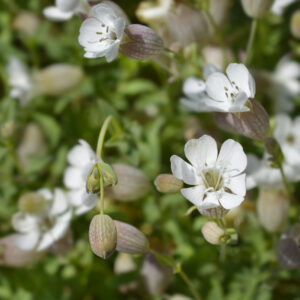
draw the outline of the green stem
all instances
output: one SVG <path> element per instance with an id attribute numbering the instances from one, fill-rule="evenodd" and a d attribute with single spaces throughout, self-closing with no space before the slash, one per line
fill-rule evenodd
<path id="1" fill-rule="evenodd" d="M 255 36 L 257 27 L 257 19 L 253 19 L 252 21 L 250 33 L 248 41 L 246 53 L 246 57 L 245 64 L 249 64 L 251 57 L 251 51 L 252 49 Z"/>
<path id="2" fill-rule="evenodd" d="M 100 213 L 103 214 L 104 214 L 104 183 L 102 174 L 99 171 L 100 177 Z"/>
<path id="3" fill-rule="evenodd" d="M 153 254 L 157 259 L 163 262 L 164 262 L 164 264 L 168 265 L 175 269 L 177 274 L 181 277 L 188 287 L 195 300 L 201 300 L 201 298 L 197 291 L 194 287 L 192 283 L 192 282 L 188 276 L 182 269 L 180 266 L 178 267 L 177 263 L 170 257 L 163 255 L 156 251 L 152 249 L 149 249 L 149 252 Z"/>
<path id="4" fill-rule="evenodd" d="M 223 240 L 225 241 L 221 244 L 220 255 L 220 262 L 224 263 L 226 259 L 226 240 Z M 220 225 L 224 231 L 226 231 L 226 227 L 225 224 L 222 219 L 218 219 Z"/>
<path id="5" fill-rule="evenodd" d="M 287 193 L 291 202 L 292 200 L 293 202 L 294 198 L 292 192 L 290 188 L 290 186 L 284 171 L 282 164 L 280 162 L 279 168 L 281 175 L 284 186 Z"/>

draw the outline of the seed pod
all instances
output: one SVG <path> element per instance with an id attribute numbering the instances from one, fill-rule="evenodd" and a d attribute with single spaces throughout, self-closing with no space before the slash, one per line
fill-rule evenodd
<path id="1" fill-rule="evenodd" d="M 150 28 L 146 26 L 138 24 L 131 24 L 126 27 L 125 32 L 127 36 L 127 40 L 123 41 L 120 47 L 120 52 L 126 56 L 133 59 L 142 60 L 151 58 L 156 56 L 160 54 L 164 48 L 163 42 L 160 36 L 154 31 Z"/>
<path id="2" fill-rule="evenodd" d="M 40 252 L 23 250 L 19 248 L 15 245 L 15 239 L 16 239 L 18 235 L 16 234 L 12 234 L 4 237 L 0 239 L 0 265 L 6 266 L 9 267 L 24 267 L 32 264 L 42 259 L 46 253 L 45 251 Z"/>
<path id="3" fill-rule="evenodd" d="M 269 232 L 277 232 L 281 230 L 286 223 L 288 218 L 289 208 L 289 202 L 286 195 L 283 191 L 274 189 L 266 188 L 260 188 L 259 195 L 257 205 L 257 211 L 259 220 L 263 227 Z"/>
<path id="4" fill-rule="evenodd" d="M 219 207 L 207 209 L 198 209 L 201 214 L 207 217 L 215 219 L 219 219 L 223 217 L 227 214 L 228 210 L 226 209 L 221 206 L 219 206 Z"/>
<path id="5" fill-rule="evenodd" d="M 240 134 L 255 140 L 262 140 L 266 139 L 269 131 L 269 118 L 267 113 L 263 107 L 260 103 L 253 99 L 249 100 L 251 105 L 251 111 L 247 112 L 242 112 L 238 114 L 230 113 L 214 113 L 213 117 L 215 121 L 219 128 L 234 134 Z"/>
<path id="6" fill-rule="evenodd" d="M 141 170 L 131 166 L 123 164 L 113 164 L 112 167 L 116 174 L 118 181 L 116 185 L 109 187 L 105 188 L 105 196 L 121 201 L 131 201 L 139 199 L 146 195 L 149 191 L 151 186 L 149 178 L 144 174 Z"/>
<path id="7" fill-rule="evenodd" d="M 129 224 L 114 220 L 117 231 L 117 242 L 116 249 L 121 252 L 132 254 L 142 254 L 146 253 L 149 249 L 149 243 L 145 235 L 139 230 L 133 226 Z"/>
<path id="8" fill-rule="evenodd" d="M 159 192 L 169 194 L 176 193 L 180 192 L 180 191 L 183 186 L 183 181 L 177 178 L 170 174 L 161 174 L 157 176 L 154 182 L 156 188 Z"/>
<path id="9" fill-rule="evenodd" d="M 242 0 L 242 5 L 245 12 L 248 16 L 256 19 L 257 18 L 263 18 L 269 11 L 274 1 L 275 0 Z"/>
<path id="10" fill-rule="evenodd" d="M 60 96 L 70 92 L 74 90 L 80 84 L 83 79 L 83 73 L 81 68 L 72 65 L 64 64 L 56 64 L 49 66 L 40 71 L 36 73 L 34 77 L 35 81 L 35 92 L 37 95 L 52 96 Z"/>
<path id="11" fill-rule="evenodd" d="M 142 267 L 141 272 L 145 286 L 150 295 L 154 297 L 162 295 L 170 283 L 172 276 L 172 268 L 162 266 L 153 254 L 147 253 L 144 258 Z"/>
<path id="12" fill-rule="evenodd" d="M 35 192 L 30 192 L 21 196 L 18 201 L 18 206 L 20 211 L 26 213 L 30 213 L 37 214 L 43 212 L 46 206 L 46 201 L 44 197 L 40 194 Z"/>
<path id="13" fill-rule="evenodd" d="M 296 10 L 293 14 L 290 23 L 290 28 L 292 33 L 294 37 L 300 39 L 300 10 Z"/>
<path id="14" fill-rule="evenodd" d="M 210 222 L 205 223 L 205 224 L 202 228 L 202 233 L 206 241 L 214 245 L 220 245 L 222 242 L 222 238 L 224 237 L 225 233 L 225 231 L 221 228 L 214 222 L 208 221 Z"/>
<path id="15" fill-rule="evenodd" d="M 90 224 L 89 231 L 89 236 L 90 246 L 94 254 L 104 259 L 108 258 L 112 254 L 116 248 L 117 240 L 117 232 L 115 224 L 113 220 L 107 215 L 100 214 L 94 216 Z"/>
<path id="16" fill-rule="evenodd" d="M 281 236 L 278 244 L 277 251 L 277 256 L 280 264 L 283 268 L 290 269 L 295 269 L 300 268 L 300 249 L 299 245 L 300 231 L 300 224 L 295 224 L 284 232 Z"/>

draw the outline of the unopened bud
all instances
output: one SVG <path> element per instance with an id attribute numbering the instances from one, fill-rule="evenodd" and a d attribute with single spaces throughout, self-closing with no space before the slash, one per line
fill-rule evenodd
<path id="1" fill-rule="evenodd" d="M 201 214 L 207 217 L 215 219 L 219 219 L 225 216 L 228 212 L 229 211 L 221 206 L 217 207 L 208 209 L 198 209 Z"/>
<path id="2" fill-rule="evenodd" d="M 80 67 L 65 64 L 56 64 L 49 66 L 35 74 L 35 82 L 36 94 L 40 95 L 51 96 L 60 96 L 73 91 L 80 84 L 83 79 L 83 73 Z"/>
<path id="3" fill-rule="evenodd" d="M 206 241 L 214 245 L 218 245 L 222 244 L 222 239 L 224 238 L 225 232 L 222 228 L 221 228 L 214 222 L 208 221 L 210 222 L 205 223 L 205 224 L 202 228 L 202 233 Z"/>
<path id="4" fill-rule="evenodd" d="M 108 258 L 111 254 L 115 251 L 117 242 L 117 232 L 115 224 L 113 220 L 107 215 L 101 214 L 94 216 L 90 224 L 89 231 L 89 236 L 90 246 L 94 254 L 104 259 Z"/>
<path id="5" fill-rule="evenodd" d="M 100 189 L 100 179 L 98 170 L 98 166 L 96 165 L 95 165 L 89 175 L 86 184 L 86 189 L 88 193 L 96 194 L 99 193 Z"/>
<path id="6" fill-rule="evenodd" d="M 289 202 L 286 196 L 283 191 L 266 188 L 260 188 L 259 195 L 257 205 L 257 211 L 259 220 L 263 227 L 269 232 L 277 232 L 281 230 L 286 223 L 288 218 L 289 208 Z"/>
<path id="7" fill-rule="evenodd" d="M 277 256 L 280 264 L 283 268 L 290 269 L 295 269 L 300 268 L 300 224 L 295 224 L 284 232 L 281 236 L 278 244 L 277 251 Z"/>
<path id="8" fill-rule="evenodd" d="M 118 180 L 117 184 L 113 186 L 105 188 L 105 196 L 121 201 L 131 201 L 139 199 L 144 196 L 149 192 L 151 186 L 149 178 L 144 174 L 141 170 L 131 166 L 123 164 L 114 164 L 112 166 L 117 176 Z"/>
<path id="9" fill-rule="evenodd" d="M 266 139 L 265 144 L 266 150 L 271 157 L 269 160 L 271 164 L 271 166 L 275 168 L 279 168 L 282 163 L 284 159 L 284 157 L 280 146 L 276 139 L 272 137 L 270 137 Z"/>
<path id="10" fill-rule="evenodd" d="M 21 32 L 21 33 L 25 33 L 28 36 L 34 36 L 38 30 L 41 22 L 38 16 L 35 14 L 29 11 L 21 11 L 15 18 L 13 22 L 13 28 Z"/>
<path id="11" fill-rule="evenodd" d="M 14 121 L 6 121 L 0 128 L 0 136 L 6 139 L 13 137 L 16 131 L 16 125 Z"/>
<path id="12" fill-rule="evenodd" d="M 112 185 L 116 185 L 118 180 L 118 178 L 113 168 L 108 164 L 102 161 L 101 160 L 98 164 L 100 169 L 101 174 L 103 178 L 104 183 L 104 187 L 110 186 Z"/>
<path id="13" fill-rule="evenodd" d="M 160 54 L 164 48 L 163 42 L 160 36 L 154 31 L 150 28 L 146 26 L 138 24 L 131 24 L 126 27 L 125 31 L 128 40 L 126 40 L 121 44 L 120 48 L 120 52 L 126 56 L 133 59 L 142 60 L 151 58 L 156 56 Z"/>
<path id="14" fill-rule="evenodd" d="M 290 24 L 291 31 L 294 37 L 300 39 L 300 10 L 298 10 L 294 12 L 291 19 Z"/>
<path id="15" fill-rule="evenodd" d="M 40 213 L 44 211 L 46 206 L 46 200 L 41 194 L 34 192 L 30 192 L 21 196 L 18 201 L 18 206 L 20 211 L 26 213 L 31 213 L 36 214 Z"/>
<path id="16" fill-rule="evenodd" d="M 253 99 L 248 101 L 250 101 L 251 111 L 246 112 L 242 112 L 238 114 L 232 113 L 214 113 L 214 120 L 218 126 L 220 128 L 234 134 L 240 134 L 255 140 L 266 140 L 269 130 L 269 118 L 267 113 L 263 107 L 260 103 Z"/>
<path id="17" fill-rule="evenodd" d="M 0 265 L 3 265 L 9 267 L 22 267 L 30 265 L 38 261 L 43 258 L 46 253 L 45 251 L 39 252 L 34 251 L 30 250 L 30 251 L 23 250 L 16 246 L 15 241 L 18 236 L 17 234 L 11 234 L 0 239 Z"/>
<path id="18" fill-rule="evenodd" d="M 154 182 L 156 188 L 159 192 L 168 194 L 177 193 L 182 189 L 183 185 L 183 181 L 170 174 L 161 174 L 157 176 Z"/>
<path id="19" fill-rule="evenodd" d="M 248 16 L 256 19 L 257 18 L 261 18 L 265 16 L 269 11 L 274 1 L 275 0 L 242 0 L 242 5 L 245 12 Z"/>
<path id="20" fill-rule="evenodd" d="M 150 295 L 155 296 L 161 296 L 164 292 L 170 283 L 172 276 L 172 268 L 162 266 L 153 254 L 147 253 L 144 258 L 141 272 L 145 286 Z"/>
<path id="21" fill-rule="evenodd" d="M 145 235 L 139 230 L 135 227 L 129 224 L 115 220 L 115 225 L 117 229 L 117 244 L 116 249 L 121 252 L 132 254 L 142 254 L 146 253 L 149 249 L 149 243 Z"/>

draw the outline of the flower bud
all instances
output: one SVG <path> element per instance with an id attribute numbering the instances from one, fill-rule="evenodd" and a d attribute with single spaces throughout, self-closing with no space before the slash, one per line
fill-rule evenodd
<path id="1" fill-rule="evenodd" d="M 121 252 L 132 254 L 142 254 L 146 253 L 149 249 L 149 243 L 147 239 L 143 233 L 139 230 L 133 226 L 129 224 L 115 220 L 115 224 L 117 231 L 117 242 L 116 249 Z"/>
<path id="2" fill-rule="evenodd" d="M 115 164 L 111 166 L 115 172 L 117 176 L 118 180 L 117 184 L 115 186 L 107 187 L 105 190 L 105 196 L 121 201 L 131 201 L 136 200 L 146 195 L 149 191 L 151 186 L 149 178 L 140 170 L 134 167 L 128 165 L 122 164 Z"/>
<path id="3" fill-rule="evenodd" d="M 265 143 L 265 147 L 268 153 L 271 157 L 270 162 L 274 164 L 273 165 L 272 167 L 279 168 L 279 167 L 284 160 L 284 157 L 280 146 L 278 142 L 275 138 L 271 137 L 270 137 L 266 139 Z"/>
<path id="4" fill-rule="evenodd" d="M 94 216 L 90 224 L 89 231 L 89 236 L 90 246 L 94 254 L 104 259 L 108 258 L 112 254 L 116 248 L 117 240 L 117 232 L 115 224 L 113 220 L 107 215 L 100 214 Z"/>
<path id="5" fill-rule="evenodd" d="M 18 206 L 20 211 L 26 213 L 31 213 L 36 214 L 41 213 L 45 210 L 46 204 L 46 200 L 41 194 L 34 192 L 30 192 L 21 196 L 18 201 Z"/>
<path id="6" fill-rule="evenodd" d="M 29 11 L 22 11 L 17 15 L 13 21 L 13 28 L 17 30 L 21 33 L 23 33 L 28 36 L 33 37 L 37 32 L 39 28 L 41 22 L 38 16 L 35 14 Z"/>
<path id="7" fill-rule="evenodd" d="M 225 22 L 226 21 L 229 14 L 232 6 L 233 0 L 225 0 L 219 1 L 221 0 L 210 0 L 209 3 L 209 11 L 214 21 L 218 26 L 222 26 Z"/>
<path id="8" fill-rule="evenodd" d="M 100 189 L 100 180 L 99 176 L 98 167 L 96 164 L 92 169 L 89 176 L 88 177 L 86 184 L 86 191 L 89 193 L 95 194 L 99 193 Z"/>
<path id="9" fill-rule="evenodd" d="M 0 136 L 6 139 L 12 138 L 14 135 L 16 131 L 16 125 L 14 121 L 6 121 L 0 128 Z"/>
<path id="10" fill-rule="evenodd" d="M 136 270 L 136 265 L 134 261 L 133 260 L 131 255 L 126 253 L 119 253 L 114 263 L 114 270 L 115 274 L 122 274 L 131 272 L 135 270 Z"/>
<path id="11" fill-rule="evenodd" d="M 17 234 L 12 234 L 4 237 L 0 239 L 0 265 L 3 265 L 9 267 L 22 267 L 30 265 L 42 259 L 46 253 L 45 251 L 39 252 L 34 251 L 30 250 L 31 251 L 26 251 L 21 249 L 15 245 L 15 241 L 18 236 Z"/>
<path id="12" fill-rule="evenodd" d="M 288 218 L 289 208 L 289 202 L 284 192 L 279 190 L 267 188 L 260 188 L 259 195 L 257 205 L 257 211 L 259 220 L 263 227 L 269 232 L 277 232 L 281 230 L 286 223 Z"/>
<path id="13" fill-rule="evenodd" d="M 202 233 L 206 241 L 214 245 L 220 245 L 222 242 L 222 237 L 223 239 L 225 235 L 225 231 L 221 228 L 214 222 L 208 221 L 210 222 L 205 223 L 205 224 L 202 228 Z"/>
<path id="14" fill-rule="evenodd" d="M 198 209 L 201 214 L 207 217 L 215 219 L 219 219 L 225 216 L 228 212 L 229 211 L 221 206 L 217 207 L 208 209 Z"/>
<path id="15" fill-rule="evenodd" d="M 118 179 L 116 174 L 113 168 L 108 164 L 102 161 L 98 162 L 98 163 L 100 170 L 102 177 L 103 175 L 104 187 L 105 187 L 117 184 Z"/>
<path id="16" fill-rule="evenodd" d="M 296 10 L 293 14 L 290 23 L 290 28 L 292 33 L 294 37 L 300 39 L 300 10 Z"/>
<path id="17" fill-rule="evenodd" d="M 269 11 L 274 1 L 275 0 L 240 0 L 242 1 L 242 5 L 245 12 L 248 16 L 256 19 L 257 18 L 263 18 Z"/>
<path id="18" fill-rule="evenodd" d="M 55 64 L 47 67 L 35 74 L 35 91 L 37 95 L 52 96 L 60 96 L 73 91 L 81 82 L 83 79 L 83 73 L 80 67 L 65 64 Z"/>
<path id="19" fill-rule="evenodd" d="M 158 296 L 162 295 L 168 286 L 171 280 L 172 276 L 172 268 L 162 266 L 153 254 L 147 253 L 144 258 L 141 272 L 143 279 L 145 285 L 147 290 L 151 296 Z"/>
<path id="20" fill-rule="evenodd" d="M 269 118 L 267 113 L 263 107 L 260 103 L 253 99 L 248 101 L 250 101 L 251 111 L 247 112 L 242 112 L 238 114 L 230 113 L 214 113 L 214 120 L 218 126 L 220 128 L 234 134 L 240 134 L 255 140 L 262 140 L 266 139 L 269 131 Z"/>
<path id="21" fill-rule="evenodd" d="M 183 181 L 177 178 L 170 174 L 161 174 L 157 176 L 154 182 L 156 188 L 159 192 L 169 194 L 176 193 L 180 192 L 180 191 L 183 186 Z"/>
<path id="22" fill-rule="evenodd" d="M 284 232 L 281 236 L 278 244 L 277 251 L 277 256 L 280 264 L 283 268 L 290 269 L 295 269 L 300 268 L 300 244 L 299 246 L 300 240 L 300 224 L 295 224 Z"/>
<path id="23" fill-rule="evenodd" d="M 164 45 L 162 40 L 158 34 L 150 28 L 146 26 L 138 24 L 131 24 L 126 27 L 125 32 L 127 36 L 127 40 L 123 41 L 120 47 L 120 52 L 126 56 L 133 59 L 142 60 L 151 58 L 160 54 L 164 48 Z"/>

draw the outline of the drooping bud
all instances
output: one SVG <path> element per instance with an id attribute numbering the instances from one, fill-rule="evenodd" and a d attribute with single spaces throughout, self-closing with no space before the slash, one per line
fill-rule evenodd
<path id="1" fill-rule="evenodd" d="M 198 209 L 201 214 L 207 217 L 215 219 L 219 219 L 225 216 L 228 212 L 229 211 L 221 206 L 217 207 L 208 209 Z"/>
<path id="2" fill-rule="evenodd" d="M 146 26 L 138 24 L 131 24 L 126 27 L 125 32 L 127 36 L 127 40 L 123 41 L 120 47 L 120 52 L 126 56 L 133 59 L 142 60 L 151 58 L 156 56 L 160 54 L 164 48 L 163 41 L 157 33 L 150 28 Z"/>
<path id="3" fill-rule="evenodd" d="M 100 189 L 100 185 L 98 167 L 96 164 L 92 169 L 92 170 L 89 175 L 86 184 L 86 189 L 88 193 L 96 194 L 99 193 Z"/>
<path id="4" fill-rule="evenodd" d="M 141 272 L 145 286 L 150 295 L 154 296 L 158 296 L 162 295 L 168 286 L 171 280 L 172 276 L 172 268 L 162 266 L 153 254 L 147 253 L 144 258 Z"/>
<path id="5" fill-rule="evenodd" d="M 83 74 L 82 70 L 78 66 L 74 66 L 66 64 L 55 64 L 50 66 L 49 66 L 40 71 L 36 73 L 34 77 L 35 81 L 35 91 L 37 95 L 52 96 L 60 96 L 70 92 L 74 90 L 80 84 L 83 79 Z"/>
<path id="6" fill-rule="evenodd" d="M 161 174 L 157 176 L 154 182 L 156 188 L 159 192 L 168 194 L 177 193 L 182 189 L 183 185 L 183 181 L 170 174 Z"/>
<path id="7" fill-rule="evenodd" d="M 113 164 L 112 167 L 116 174 L 118 179 L 118 181 L 116 185 L 109 187 L 105 188 L 105 196 L 121 201 L 131 201 L 139 199 L 144 196 L 149 192 L 151 186 L 149 178 L 144 174 L 141 170 L 131 166 L 123 164 Z"/>
<path id="8" fill-rule="evenodd" d="M 145 235 L 139 230 L 135 227 L 129 224 L 115 220 L 115 224 L 117 231 L 117 244 L 116 249 L 121 252 L 132 254 L 142 254 L 146 253 L 149 249 L 149 243 Z"/>
<path id="9" fill-rule="evenodd" d="M 242 1 L 242 5 L 245 12 L 249 17 L 257 19 L 258 18 L 263 18 L 269 11 L 274 1 L 275 0 L 240 0 Z"/>
<path id="10" fill-rule="evenodd" d="M 103 177 L 104 183 L 104 187 L 110 186 L 112 185 L 116 185 L 118 180 L 118 178 L 113 168 L 108 164 L 102 161 L 98 162 L 98 163 L 100 170 L 101 174 Z"/>
<path id="11" fill-rule="evenodd" d="M 257 205 L 257 211 L 259 220 L 263 227 L 269 232 L 277 232 L 281 230 L 286 223 L 288 218 L 289 208 L 289 202 L 287 197 L 285 193 L 281 190 L 272 189 L 268 188 L 260 188 L 259 195 Z"/>
<path id="12" fill-rule="evenodd" d="M 300 10 L 296 10 L 293 14 L 290 23 L 290 28 L 293 35 L 295 37 L 299 39 L 300 39 Z"/>
<path id="13" fill-rule="evenodd" d="M 203 236 L 207 242 L 214 245 L 218 245 L 222 244 L 225 234 L 225 231 L 221 228 L 214 222 L 209 221 L 203 226 L 201 231 L 202 231 Z"/>
<path id="14" fill-rule="evenodd" d="M 41 21 L 37 15 L 29 11 L 22 11 L 17 15 L 13 21 L 13 28 L 17 30 L 21 33 L 26 33 L 24 34 L 31 37 L 35 35 L 39 28 Z"/>
<path id="15" fill-rule="evenodd" d="M 100 214 L 94 216 L 90 224 L 89 231 L 89 236 L 90 246 L 94 254 L 104 259 L 108 258 L 111 254 L 115 251 L 117 243 L 117 232 L 115 224 L 113 220 L 107 215 Z"/>
<path id="16" fill-rule="evenodd" d="M 266 140 L 269 130 L 269 118 L 267 113 L 261 104 L 254 99 L 250 100 L 251 111 L 247 112 L 242 112 L 238 114 L 232 113 L 214 113 L 213 117 L 218 127 L 224 130 L 234 134 L 240 134 L 255 140 Z"/>
<path id="17" fill-rule="evenodd" d="M 1 125 L 0 130 L 0 136 L 6 139 L 12 138 L 14 135 L 16 131 L 16 125 L 14 121 L 8 121 Z"/>
<path id="18" fill-rule="evenodd" d="M 31 213 L 36 214 L 40 213 L 44 211 L 46 206 L 46 200 L 41 194 L 34 192 L 30 192 L 21 196 L 18 201 L 18 206 L 20 211 L 26 213 Z"/>
<path id="19" fill-rule="evenodd" d="M 300 268 L 300 224 L 295 224 L 284 232 L 281 236 L 278 244 L 277 251 L 277 256 L 280 264 L 283 268 L 290 269 L 295 269 Z"/>
<path id="20" fill-rule="evenodd" d="M 131 272 L 135 270 L 136 270 L 136 265 L 134 261 L 133 260 L 131 255 L 126 253 L 119 253 L 114 263 L 114 270 L 115 274 L 122 274 Z"/>
<path id="21" fill-rule="evenodd" d="M 15 245 L 15 241 L 18 236 L 17 234 L 11 234 L 0 239 L 0 265 L 11 267 L 21 267 L 28 266 L 42 259 L 46 253 L 45 251 L 38 252 L 30 250 L 30 251 L 23 250 Z"/>

